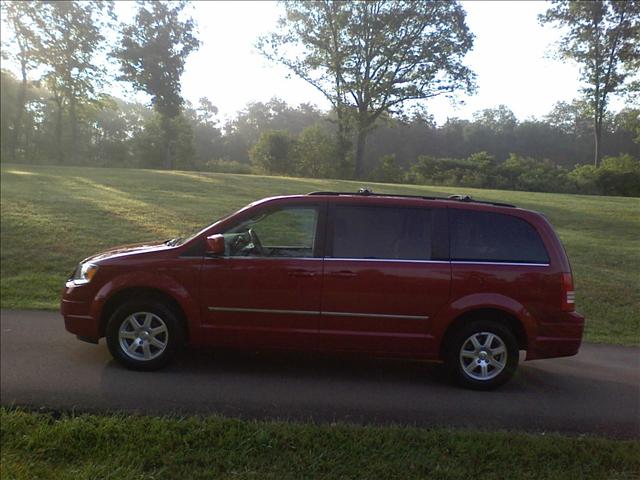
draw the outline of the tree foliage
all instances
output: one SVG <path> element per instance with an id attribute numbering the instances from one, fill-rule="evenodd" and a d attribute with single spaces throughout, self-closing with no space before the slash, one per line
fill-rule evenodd
<path id="1" fill-rule="evenodd" d="M 72 162 L 81 152 L 81 144 L 78 140 L 81 115 L 88 104 L 98 99 L 100 89 L 105 76 L 105 70 L 95 58 L 106 50 L 106 46 L 103 31 L 113 23 L 113 2 L 48 1 L 35 3 L 29 2 L 7 2 L 2 5 L 18 48 L 15 55 L 20 64 L 22 77 L 15 128 L 17 141 L 22 130 L 22 122 L 25 115 L 25 99 L 28 87 L 27 72 L 37 67 L 43 69 L 42 78 L 56 105 L 55 151 L 59 162 L 69 158 Z M 68 123 L 70 138 L 63 149 L 63 117 L 66 113 L 69 118 Z M 15 158 L 15 148 L 11 154 Z"/>
<path id="2" fill-rule="evenodd" d="M 121 44 L 114 53 L 120 61 L 122 74 L 121 79 L 129 81 L 138 89 L 150 95 L 152 103 L 160 116 L 160 123 L 165 135 L 164 156 L 164 168 L 171 168 L 174 145 L 173 139 L 180 135 L 180 131 L 175 129 L 178 124 L 173 120 L 180 115 L 183 100 L 180 94 L 180 82 L 187 56 L 199 47 L 200 43 L 195 36 L 195 22 L 190 18 L 183 20 L 179 17 L 188 3 L 182 0 L 172 2 L 160 1 L 139 2 L 134 24 L 123 26 Z"/>
<path id="3" fill-rule="evenodd" d="M 183 100 L 180 94 L 180 79 L 183 73 L 186 59 L 190 53 L 198 48 L 201 42 L 195 37 L 195 22 L 190 18 L 182 21 L 179 16 L 187 5 L 186 1 L 169 2 L 138 2 L 138 10 L 133 24 L 123 26 L 121 44 L 115 53 L 121 63 L 122 79 L 129 81 L 138 89 L 150 95 L 154 106 L 161 115 L 172 117 L 179 115 Z"/>
<path id="4" fill-rule="evenodd" d="M 60 125 L 57 132 L 58 154 L 72 159 L 82 153 L 78 141 L 78 117 L 87 103 L 94 101 L 98 98 L 100 88 L 105 77 L 105 69 L 96 61 L 96 57 L 106 49 L 104 30 L 111 22 L 113 10 L 113 1 L 97 2 L 58 1 L 48 2 L 38 10 L 37 22 L 41 33 L 41 48 L 36 51 L 39 63 L 46 66 L 48 72 L 43 76 L 49 88 L 57 97 L 58 108 L 65 104 L 68 109 L 70 132 L 70 148 L 64 152 L 60 144 L 62 132 Z M 62 118 L 58 117 L 59 124 Z"/>
<path id="5" fill-rule="evenodd" d="M 594 144 L 594 165 L 600 165 L 602 126 L 611 94 L 623 91 L 631 85 L 627 80 L 635 80 L 634 86 L 640 80 L 637 75 L 640 64 L 640 2 L 611 0 L 584 1 L 554 0 L 552 6 L 540 18 L 540 22 L 554 24 L 566 31 L 558 46 L 558 53 L 562 58 L 574 60 L 581 66 L 582 79 L 585 85 L 583 93 L 593 120 Z"/>
<path id="6" fill-rule="evenodd" d="M 408 102 L 462 90 L 471 91 L 473 86 L 473 75 L 462 62 L 464 55 L 472 48 L 473 38 L 465 23 L 465 12 L 457 2 L 369 1 L 347 2 L 323 0 L 314 2 L 288 2 L 284 4 L 285 14 L 279 21 L 279 31 L 262 38 L 257 47 L 268 58 L 281 63 L 323 93 L 337 111 L 339 127 L 339 143 L 346 132 L 347 117 L 351 115 L 355 124 L 356 134 L 355 175 L 360 178 L 364 172 L 364 158 L 366 138 L 380 116 L 398 109 Z"/>
<path id="7" fill-rule="evenodd" d="M 336 143 L 335 138 L 331 131 L 319 124 L 315 124 L 303 130 L 298 137 L 295 148 L 295 159 L 297 163 L 297 173 L 303 177 L 322 178 L 341 177 L 345 172 L 340 172 L 340 163 L 338 160 L 338 147 Z"/>
<path id="8" fill-rule="evenodd" d="M 282 99 L 274 98 L 266 102 L 252 102 L 237 113 L 235 117 L 227 122 L 224 127 L 225 133 L 225 151 L 223 155 L 228 160 L 250 163 L 249 150 L 258 140 L 261 133 L 270 130 L 285 130 L 294 135 L 298 134 L 304 129 L 322 120 L 324 116 L 322 112 L 310 104 L 302 104 L 295 108 L 286 104 Z"/>
<path id="9" fill-rule="evenodd" d="M 404 178 L 404 174 L 402 170 L 399 166 L 395 154 L 389 154 L 383 156 L 378 167 L 373 171 L 372 177 L 375 181 L 394 183 L 398 183 L 402 182 Z"/>
<path id="10" fill-rule="evenodd" d="M 15 113 L 12 117 L 12 135 L 8 135 L 4 140 L 3 145 L 9 144 L 8 148 L 10 157 L 16 160 L 18 146 L 25 143 L 22 136 L 26 130 L 23 125 L 25 104 L 28 85 L 28 72 L 37 66 L 37 62 L 35 54 L 40 45 L 40 40 L 34 20 L 37 16 L 36 6 L 29 2 L 2 2 L 0 11 L 8 26 L 13 34 L 6 42 L 2 51 L 2 58 L 13 58 L 20 66 L 21 81 L 18 94 L 13 96 L 15 100 Z M 28 152 L 23 152 L 22 156 L 26 157 Z M 17 47 L 12 50 L 12 46 Z"/>
<path id="11" fill-rule="evenodd" d="M 250 156 L 252 161 L 260 171 L 270 174 L 281 175 L 291 174 L 293 170 L 293 159 L 294 141 L 288 132 L 284 131 L 269 130 L 261 134 L 258 142 L 254 145 L 250 151 Z"/>

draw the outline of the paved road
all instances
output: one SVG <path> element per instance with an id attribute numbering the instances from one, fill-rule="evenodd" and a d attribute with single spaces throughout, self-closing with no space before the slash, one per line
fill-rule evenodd
<path id="1" fill-rule="evenodd" d="M 142 373 L 125 370 L 112 360 L 102 340 L 99 346 L 80 342 L 64 330 L 62 319 L 56 312 L 1 311 L 0 403 L 86 411 L 119 410 L 147 413 L 217 413 L 248 418 L 270 418 L 361 423 L 391 423 L 573 433 L 582 433 L 632 438 L 640 438 L 640 348 L 585 344 L 577 357 L 523 363 L 512 381 L 497 392 L 476 392 L 459 389 L 440 380 L 434 367 L 421 363 L 359 359 L 341 359 L 295 355 L 221 353 L 201 351 L 182 356 L 175 364 L 160 372 Z"/>

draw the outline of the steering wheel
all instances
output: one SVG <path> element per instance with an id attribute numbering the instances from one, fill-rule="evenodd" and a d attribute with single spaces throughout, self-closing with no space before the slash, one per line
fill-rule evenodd
<path id="1" fill-rule="evenodd" d="M 261 256 L 264 256 L 265 252 L 265 251 L 257 235 L 253 229 L 249 229 L 247 232 L 250 238 L 250 239 L 254 246 L 254 250 Z"/>

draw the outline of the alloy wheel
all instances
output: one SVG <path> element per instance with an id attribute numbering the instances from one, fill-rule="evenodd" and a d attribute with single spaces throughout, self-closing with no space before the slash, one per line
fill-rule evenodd
<path id="1" fill-rule="evenodd" d="M 141 361 L 149 361 L 159 357 L 167 348 L 169 337 L 169 332 L 166 323 L 156 314 L 149 312 L 136 312 L 126 317 L 120 326 L 118 333 L 118 338 L 120 347 L 123 353 L 134 360 Z"/>
<path id="2" fill-rule="evenodd" d="M 503 340 L 496 334 L 489 332 L 477 332 L 468 337 L 463 343 L 459 355 L 459 359 L 462 369 L 466 375 L 475 380 L 482 381 L 488 381 L 498 376 L 505 368 L 507 364 L 507 348 Z"/>

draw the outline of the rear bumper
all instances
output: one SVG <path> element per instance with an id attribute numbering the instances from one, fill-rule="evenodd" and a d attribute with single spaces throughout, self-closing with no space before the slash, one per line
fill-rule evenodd
<path id="1" fill-rule="evenodd" d="M 548 358 L 572 356 L 578 353 L 582 340 L 585 321 L 585 317 L 576 312 L 566 312 L 552 322 L 540 323 L 537 337 L 529 342 L 526 359 L 529 360 Z"/>
<path id="2" fill-rule="evenodd" d="M 64 290 L 60 306 L 60 311 L 63 316 L 66 330 L 87 341 L 97 342 L 100 336 L 98 319 L 93 318 L 90 312 L 91 306 L 91 302 L 85 299 L 77 298 L 78 296 L 74 291 L 74 287 L 67 286 Z"/>

